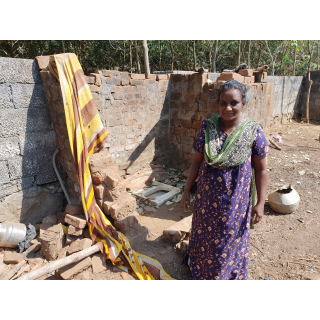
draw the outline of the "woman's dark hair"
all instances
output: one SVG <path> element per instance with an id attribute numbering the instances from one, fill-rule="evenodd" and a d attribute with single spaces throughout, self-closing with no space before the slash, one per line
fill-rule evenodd
<path id="1" fill-rule="evenodd" d="M 221 85 L 218 90 L 218 100 L 220 100 L 220 94 L 223 92 L 225 92 L 231 89 L 235 89 L 239 90 L 242 96 L 242 102 L 245 103 L 246 103 L 247 99 L 246 95 L 247 91 L 246 86 L 243 84 L 235 80 L 229 80 Z"/>

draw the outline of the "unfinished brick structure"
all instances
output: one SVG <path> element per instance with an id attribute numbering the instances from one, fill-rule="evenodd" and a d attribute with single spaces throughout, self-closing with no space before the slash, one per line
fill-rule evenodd
<path id="1" fill-rule="evenodd" d="M 212 81 L 223 81 L 218 74 L 180 73 L 144 75 L 117 71 L 101 70 L 86 77 L 104 125 L 109 135 L 109 140 L 103 150 L 93 156 L 90 165 L 94 179 L 96 196 L 99 204 L 106 214 L 111 215 L 118 223 L 119 228 L 125 227 L 134 220 L 124 221 L 127 217 L 119 216 L 116 212 L 134 211 L 133 201 L 122 202 L 117 199 L 122 198 L 127 188 L 134 191 L 149 184 L 154 180 L 164 181 L 167 177 L 162 166 L 187 169 L 190 164 L 193 153 L 192 144 L 204 119 L 218 114 L 217 97 L 217 87 Z M 40 77 L 32 60 L 11 59 L 29 67 L 26 75 L 16 76 L 24 69 L 19 67 L 12 76 L 13 80 L 7 81 L 7 64 L 2 65 L 0 89 L 10 93 L 8 99 L 2 94 L 0 101 L 3 120 L 12 123 L 14 110 L 18 112 L 21 104 L 30 109 L 27 114 L 28 123 L 33 124 L 34 115 L 43 115 L 43 121 L 26 129 L 18 127 L 11 137 L 3 135 L 3 146 L 7 146 L 10 141 L 17 141 L 21 148 L 17 138 L 20 133 L 28 132 L 29 144 L 24 144 L 26 153 L 18 153 L 14 147 L 10 149 L 11 154 L 3 152 L 0 164 L 6 163 L 2 172 L 4 180 L 0 182 L 4 197 L 0 203 L 2 209 L 9 204 L 13 208 L 12 201 L 8 198 L 23 189 L 25 175 L 16 179 L 13 174 L 9 182 L 7 175 L 8 163 L 19 164 L 17 157 L 27 165 L 30 155 L 38 164 L 36 174 L 32 173 L 32 185 L 43 186 L 41 190 L 46 190 L 46 197 L 39 198 L 39 204 L 51 207 L 52 211 L 44 211 L 38 221 L 33 220 L 31 215 L 22 221 L 41 222 L 44 216 L 61 211 L 62 201 L 61 188 L 57 194 L 56 187 L 49 184 L 57 180 L 52 167 L 52 155 L 57 147 L 59 151 L 59 156 L 63 169 L 63 177 L 73 204 L 80 204 L 80 190 L 70 148 L 66 126 L 62 96 L 59 83 L 48 71 L 48 56 L 37 60 Z M 245 114 L 249 117 L 260 121 L 266 131 L 280 121 L 287 121 L 298 108 L 300 98 L 302 77 L 267 77 L 267 83 L 253 83 L 250 75 L 239 75 L 247 78 L 248 98 Z M 32 100 L 21 101 L 24 96 L 29 97 L 24 90 L 24 86 L 32 89 Z M 24 191 L 21 195 L 24 203 L 29 204 L 30 194 Z M 46 103 L 39 103 L 38 93 L 43 89 Z M 59 196 L 59 208 L 52 208 L 50 200 L 57 202 Z M 21 87 L 21 95 L 16 100 L 15 91 Z M 105 160 L 98 165 L 100 156 Z M 14 81 L 19 82 L 19 86 L 14 86 Z M 119 207 L 120 203 L 128 208 Z M 113 173 L 115 179 L 109 179 Z M 48 145 L 42 143 L 43 138 Z M 26 149 L 28 145 L 34 149 Z M 142 174 L 143 178 L 136 179 Z M 9 113 L 3 109 L 9 109 Z"/>

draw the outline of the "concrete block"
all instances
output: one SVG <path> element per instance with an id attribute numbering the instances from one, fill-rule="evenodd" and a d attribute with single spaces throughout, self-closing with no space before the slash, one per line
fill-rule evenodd
<path id="1" fill-rule="evenodd" d="M 146 79 L 146 75 L 144 74 L 139 74 L 131 73 L 129 74 L 131 79 L 136 80 L 142 80 Z"/>
<path id="2" fill-rule="evenodd" d="M 40 237 L 42 252 L 45 257 L 48 261 L 56 259 L 58 255 L 62 248 L 64 235 L 63 230 L 61 225 L 56 225 L 47 229 Z"/>
<path id="3" fill-rule="evenodd" d="M 0 161 L 0 183 L 2 184 L 10 182 L 10 179 L 8 166 L 6 161 Z"/>
<path id="4" fill-rule="evenodd" d="M 0 83 L 18 83 L 41 84 L 41 80 L 37 66 L 34 60 L 30 59 L 22 59 L 8 58 L 0 57 Z"/>
<path id="5" fill-rule="evenodd" d="M 11 137 L 13 138 L 0 139 L 0 161 L 11 159 L 19 155 L 20 155 L 19 141 L 17 137 Z"/>
<path id="6" fill-rule="evenodd" d="M 13 109 L 14 107 L 14 105 L 12 101 L 11 89 L 10 85 L 6 84 L 0 84 L 0 109 Z"/>
<path id="7" fill-rule="evenodd" d="M 41 222 L 44 217 L 55 214 L 60 211 L 62 211 L 63 201 L 63 193 L 55 193 L 46 187 L 35 186 L 35 187 L 28 188 L 22 191 L 16 192 L 6 197 L 0 204 L 0 222 L 7 220 L 24 223 L 31 222 L 29 223 L 35 224 Z"/>

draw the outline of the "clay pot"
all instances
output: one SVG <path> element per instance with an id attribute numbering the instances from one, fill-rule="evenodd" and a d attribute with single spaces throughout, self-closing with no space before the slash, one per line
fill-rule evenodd
<path id="1" fill-rule="evenodd" d="M 285 214 L 294 212 L 298 207 L 300 199 L 299 195 L 291 185 L 287 186 L 284 186 L 280 188 L 274 192 L 268 195 L 268 201 L 270 206 L 272 210 L 276 211 L 276 212 Z"/>

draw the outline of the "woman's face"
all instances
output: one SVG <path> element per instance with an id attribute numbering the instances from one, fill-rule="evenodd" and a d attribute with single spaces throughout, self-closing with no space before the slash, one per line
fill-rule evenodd
<path id="1" fill-rule="evenodd" d="M 229 90 L 221 93 L 220 95 L 219 106 L 220 114 L 223 120 L 228 121 L 235 121 L 239 119 L 242 111 L 245 105 L 242 101 L 242 96 L 240 90 L 236 89 L 231 89 Z"/>

